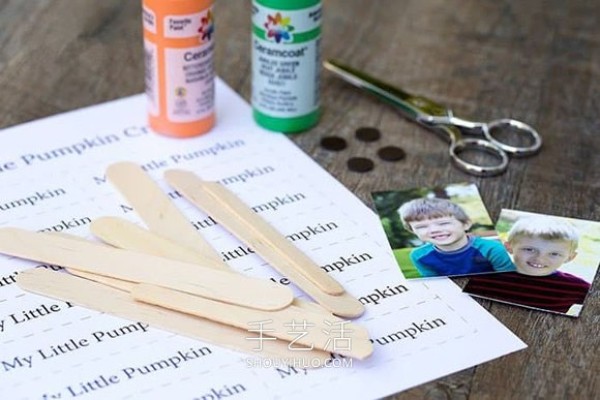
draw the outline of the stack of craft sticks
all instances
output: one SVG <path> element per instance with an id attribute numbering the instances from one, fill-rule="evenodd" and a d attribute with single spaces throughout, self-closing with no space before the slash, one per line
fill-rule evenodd
<path id="1" fill-rule="evenodd" d="M 66 235 L 31 232 L 16 228 L 0 228 L 0 252 L 11 255 L 65 267 L 69 273 L 55 272 L 40 268 L 20 272 L 16 281 L 23 289 L 125 318 L 145 322 L 153 326 L 234 349 L 291 363 L 314 367 L 324 364 L 330 357 L 330 352 L 363 360 L 374 351 L 366 329 L 342 318 L 356 318 L 365 311 L 359 301 L 348 294 L 340 284 L 323 271 L 309 258 L 223 186 L 217 183 L 203 181 L 189 171 L 173 170 L 165 172 L 166 181 L 191 202 L 211 216 L 310 296 L 316 303 L 295 299 L 290 288 L 269 281 L 245 276 L 230 269 L 149 176 L 138 165 L 124 162 L 109 166 L 106 176 L 140 216 L 148 229 L 116 217 L 105 217 L 94 220 L 91 225 L 91 232 L 105 244 Z"/>

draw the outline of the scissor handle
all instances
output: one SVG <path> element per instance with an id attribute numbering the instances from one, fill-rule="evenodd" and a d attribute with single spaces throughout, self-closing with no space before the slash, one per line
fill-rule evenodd
<path id="1" fill-rule="evenodd" d="M 506 152 L 491 142 L 483 139 L 478 139 L 469 138 L 465 139 L 461 139 L 451 142 L 449 149 L 449 154 L 452 161 L 455 166 L 462 171 L 472 175 L 484 177 L 494 176 L 504 173 L 508 167 L 509 159 Z M 486 153 L 492 155 L 499 163 L 490 165 L 480 165 L 469 162 L 461 158 L 461 153 L 469 150 Z M 447 126 L 445 128 L 455 129 L 457 128 Z"/>
<path id="2" fill-rule="evenodd" d="M 446 116 L 431 116 L 425 118 L 425 122 L 432 124 L 453 125 L 468 131 L 480 131 L 486 139 L 507 153 L 516 157 L 521 157 L 536 154 L 540 149 L 542 145 L 542 140 L 540 134 L 531 126 L 520 121 L 512 119 L 502 119 L 494 120 L 486 123 L 466 120 L 455 116 L 451 112 Z M 497 139 L 494 135 L 494 131 L 507 129 L 514 135 L 525 135 L 529 137 L 531 144 L 527 146 L 515 146 Z"/>
<path id="3" fill-rule="evenodd" d="M 477 176 L 488 177 L 501 174 L 506 171 L 509 161 L 507 153 L 493 143 L 485 139 L 463 138 L 460 129 L 454 125 L 440 125 L 436 124 L 431 128 L 450 142 L 449 151 L 450 158 L 454 166 L 466 173 Z M 497 162 L 490 165 L 475 164 L 464 159 L 461 154 L 466 151 L 484 153 L 492 156 Z"/>
<path id="4" fill-rule="evenodd" d="M 541 137 L 535 129 L 529 125 L 517 120 L 511 119 L 500 119 L 491 121 L 482 125 L 482 128 L 485 138 L 500 148 L 505 152 L 510 154 L 516 157 L 525 156 L 536 154 L 540 150 L 542 143 Z M 532 144 L 528 146 L 514 146 L 496 139 L 493 134 L 494 130 L 501 129 L 507 126 L 511 131 L 528 135 L 531 139 Z"/>

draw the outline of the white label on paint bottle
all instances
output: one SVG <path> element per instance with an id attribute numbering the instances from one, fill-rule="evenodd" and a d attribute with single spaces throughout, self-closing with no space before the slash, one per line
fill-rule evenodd
<path id="1" fill-rule="evenodd" d="M 289 44 L 285 46 L 285 50 L 281 51 L 281 47 L 254 37 L 252 50 L 253 64 L 253 83 L 252 104 L 257 110 L 274 117 L 292 117 L 305 115 L 316 110 L 319 105 L 317 90 L 318 86 L 319 66 L 318 40 L 297 44 Z"/>
<path id="2" fill-rule="evenodd" d="M 214 111 L 214 80 L 213 55 L 214 43 L 210 41 L 203 45 L 189 48 L 169 48 L 165 50 L 167 115 L 170 120 L 176 122 L 189 122 L 209 116 Z"/>
<path id="3" fill-rule="evenodd" d="M 252 41 L 252 106 L 258 111 L 272 117 L 291 118 L 306 115 L 318 109 L 319 105 L 320 38 L 321 4 L 301 10 L 285 10 L 279 11 L 264 7 L 254 2 L 252 19 L 254 33 Z"/>

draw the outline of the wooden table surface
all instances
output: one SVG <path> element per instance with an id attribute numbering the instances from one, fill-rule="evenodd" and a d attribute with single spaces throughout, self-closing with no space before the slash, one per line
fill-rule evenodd
<path id="1" fill-rule="evenodd" d="M 478 179 L 461 173 L 449 165 L 446 144 L 435 135 L 399 117 L 394 110 L 327 73 L 322 74 L 323 118 L 315 129 L 293 137 L 293 141 L 370 206 L 370 191 L 469 181 L 477 184 L 494 220 L 503 207 L 594 220 L 600 219 L 600 61 L 599 1 L 527 0 L 486 1 L 482 0 L 325 0 L 322 58 L 335 58 L 452 107 L 458 114 L 485 119 L 510 116 L 536 126 L 544 139 L 543 151 L 536 157 L 511 161 L 508 172 L 500 177 Z M 0 128 L 142 92 L 143 70 L 140 0 L 0 0 Z M 531 346 L 526 350 L 452 375 L 394 396 L 398 399 L 444 398 L 501 399 L 527 398 L 588 399 L 600 397 L 599 282 L 595 283 L 580 318 L 574 319 L 482 301 L 483 306 Z M 218 1 L 215 8 L 217 34 L 216 67 L 218 75 L 249 101 L 250 93 L 250 0 Z M 375 150 L 384 145 L 395 145 L 406 149 L 407 159 L 398 163 L 377 162 L 374 171 L 362 174 L 347 171 L 346 161 L 352 154 L 377 159 Z M 332 154 L 319 148 L 320 138 L 330 135 L 342 136 L 350 142 L 349 150 Z M 356 141 L 353 132 L 360 126 L 375 126 L 384 133 L 381 141 L 367 145 Z M 394 371 L 380 379 L 394 379 Z"/>

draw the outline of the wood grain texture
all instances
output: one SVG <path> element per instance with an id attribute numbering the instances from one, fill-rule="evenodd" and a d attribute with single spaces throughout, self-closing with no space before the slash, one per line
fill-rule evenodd
<path id="1" fill-rule="evenodd" d="M 370 191 L 465 181 L 477 183 L 493 219 L 497 218 L 502 207 L 595 220 L 600 219 L 600 74 L 600 26 L 597 22 L 600 0 L 519 0 L 491 1 L 471 0 L 324 0 L 323 58 L 336 58 L 405 88 L 451 106 L 457 114 L 485 119 L 508 116 L 523 120 L 537 128 L 545 140 L 543 150 L 537 157 L 512 161 L 507 173 L 497 178 L 475 179 L 449 167 L 444 141 L 404 119 L 393 110 L 329 74 L 322 72 L 323 117 L 316 129 L 293 137 L 294 142 L 370 206 Z M 140 6 L 139 1 L 0 0 L 0 128 L 143 91 Z M 481 301 L 486 308 L 530 345 L 528 349 L 396 395 L 394 399 L 503 399 L 516 398 L 583 399 L 600 397 L 599 318 L 600 294 L 597 281 L 578 320 Z M 243 0 L 216 1 L 215 11 L 217 32 L 216 65 L 218 74 L 248 101 L 250 92 L 250 2 Z M 378 162 L 372 172 L 364 174 L 349 172 L 344 163 L 352 156 L 365 156 L 375 160 L 378 147 L 392 144 L 406 149 L 407 158 L 399 163 Z M 354 131 L 361 126 L 377 126 L 384 135 L 379 142 L 364 144 L 353 139 Z M 320 138 L 334 134 L 349 141 L 349 148 L 339 154 L 319 149 Z M 380 379 L 394 379 L 395 370 Z"/>

